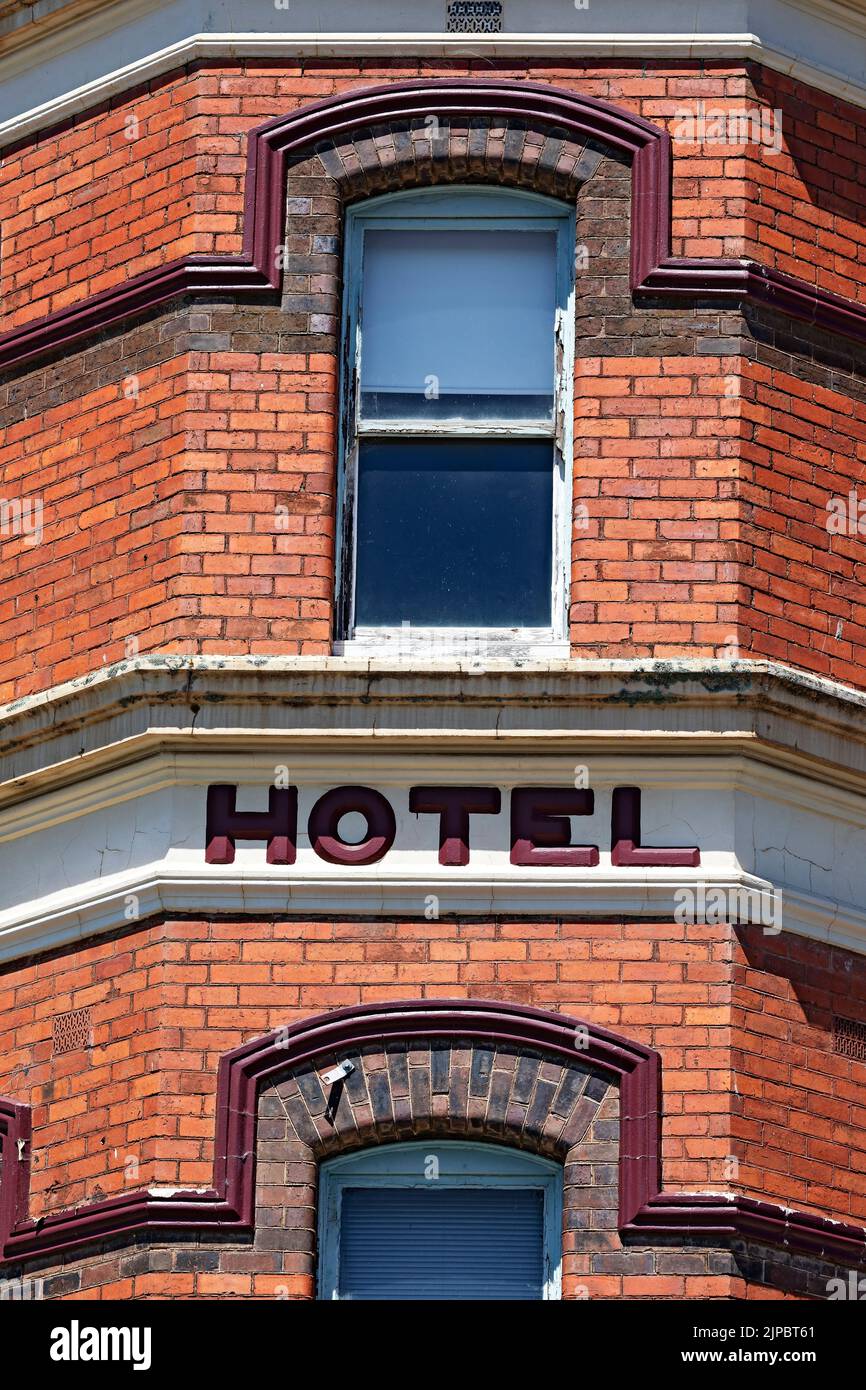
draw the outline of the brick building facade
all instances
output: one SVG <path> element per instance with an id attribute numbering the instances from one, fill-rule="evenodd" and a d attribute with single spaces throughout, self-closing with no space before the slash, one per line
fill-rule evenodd
<path id="1" fill-rule="evenodd" d="M 866 1264 L 866 815 L 864 534 L 858 495 L 866 446 L 866 238 L 862 158 L 866 80 L 828 56 L 814 57 L 806 6 L 783 45 L 681 41 L 671 27 L 634 55 L 625 12 L 615 40 L 522 25 L 505 0 L 502 35 L 447 36 L 439 10 L 417 37 L 386 26 L 314 43 L 293 13 L 262 12 L 260 40 L 199 37 L 157 56 L 118 5 L 91 42 L 94 72 L 73 91 L 57 64 L 94 7 L 79 2 L 0 13 L 0 68 L 18 105 L 0 126 L 0 384 L 3 587 L 0 597 L 0 1237 L 4 1279 L 38 1280 L 52 1298 L 324 1297 L 319 1176 L 330 1161 L 418 1141 L 446 1156 L 451 1142 L 542 1157 L 558 1172 L 563 1221 L 544 1296 L 641 1299 L 824 1298 Z M 454 196 L 530 195 L 574 218 L 574 276 L 555 339 L 559 417 L 550 429 L 568 501 L 561 630 L 530 640 L 403 622 L 390 634 L 358 635 L 347 567 L 359 521 L 349 475 L 356 344 L 349 334 L 348 222 L 432 189 Z M 102 48 L 145 45 L 124 77 Z M 42 87 L 24 115 L 16 89 L 33 68 Z M 353 1069 L 333 1084 L 321 1077 L 346 1059 Z"/>

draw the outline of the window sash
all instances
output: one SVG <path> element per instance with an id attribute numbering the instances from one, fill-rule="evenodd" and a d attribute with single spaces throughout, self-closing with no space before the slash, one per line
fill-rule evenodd
<path id="1" fill-rule="evenodd" d="M 556 420 L 543 420 L 523 419 L 508 421 L 501 419 L 464 420 L 460 419 L 423 420 L 404 417 L 392 419 L 375 419 L 358 422 L 356 432 L 357 438 L 394 436 L 419 437 L 432 435 L 438 438 L 482 437 L 486 438 L 507 437 L 522 437 L 544 439 L 554 439 L 556 435 Z"/>
<path id="2" fill-rule="evenodd" d="M 362 441 L 358 469 L 358 510 L 363 523 L 358 532 L 355 575 L 355 617 L 359 623 L 402 628 L 405 621 L 430 626 L 550 626 L 551 619 L 553 448 L 551 440 L 413 438 L 409 443 L 391 438 Z"/>
<path id="3" fill-rule="evenodd" d="M 575 213 L 554 200 L 520 191 L 449 186 L 373 199 L 346 213 L 340 436 L 339 453 L 336 613 L 336 654 L 370 655 L 373 651 L 415 658 L 464 654 L 468 642 L 481 655 L 560 658 L 568 655 L 568 576 L 570 568 L 572 489 L 572 380 L 574 356 L 574 277 Z M 545 438 L 554 442 L 552 530 L 551 625 L 540 630 L 511 627 L 474 629 L 412 628 L 408 638 L 404 628 L 356 628 L 354 612 L 358 446 L 361 440 L 392 436 L 410 438 Z M 362 420 L 360 412 L 361 332 L 364 233 L 367 229 L 550 230 L 556 233 L 556 312 L 551 354 L 551 370 L 554 392 L 553 417 L 504 421 L 501 417 L 427 420 L 414 418 Z"/>

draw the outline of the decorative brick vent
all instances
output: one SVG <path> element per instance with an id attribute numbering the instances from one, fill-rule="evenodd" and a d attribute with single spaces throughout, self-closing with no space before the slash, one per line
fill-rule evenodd
<path id="1" fill-rule="evenodd" d="M 53 1052 L 55 1056 L 87 1048 L 90 1044 L 91 1030 L 91 1014 L 89 1008 L 85 1007 L 56 1015 L 53 1021 Z"/>
<path id="2" fill-rule="evenodd" d="M 833 1041 L 834 1051 L 843 1056 L 862 1062 L 866 1062 L 866 1023 L 835 1016 L 833 1022 Z"/>
<path id="3" fill-rule="evenodd" d="M 465 32 L 478 33 L 501 32 L 503 5 L 497 0 L 453 0 L 447 6 L 447 32 Z"/>

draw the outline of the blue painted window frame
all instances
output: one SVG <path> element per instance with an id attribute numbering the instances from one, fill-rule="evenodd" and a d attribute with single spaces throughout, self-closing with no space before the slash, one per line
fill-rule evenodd
<path id="1" fill-rule="evenodd" d="M 551 197 L 524 190 L 473 185 L 451 185 L 409 190 L 368 199 L 346 211 L 343 280 L 343 343 L 341 357 L 341 399 L 338 454 L 336 591 L 336 653 L 430 655 L 431 644 L 435 654 L 448 655 L 449 642 L 457 655 L 472 653 L 472 643 L 498 656 L 567 657 L 572 498 L 574 325 L 576 209 Z M 361 434 L 359 381 L 363 348 L 361 300 L 364 237 L 367 229 L 484 230 L 552 230 L 556 235 L 556 322 L 551 344 L 551 372 L 554 385 L 553 421 L 546 427 L 539 424 L 499 426 L 488 421 L 440 421 L 417 433 L 440 439 L 459 437 L 489 438 L 497 433 L 510 437 L 551 438 L 553 446 L 551 621 L 545 628 L 420 629 L 414 642 L 400 628 L 356 630 L 354 616 L 356 545 L 355 520 L 358 444 Z M 388 421 L 362 427 L 365 436 L 382 438 L 415 435 L 417 422 Z"/>
<path id="2" fill-rule="evenodd" d="M 432 1183 L 453 1187 L 502 1188 L 530 1188 L 540 1190 L 544 1197 L 543 1238 L 545 1270 L 544 1299 L 558 1299 L 561 1295 L 563 1168 L 556 1162 L 522 1150 L 484 1142 L 446 1141 L 407 1141 L 360 1150 L 324 1161 L 319 1167 L 318 1217 L 318 1299 L 338 1300 L 342 1193 L 348 1187 L 428 1188 Z M 438 1177 L 428 1177 L 432 1158 L 438 1163 Z"/>

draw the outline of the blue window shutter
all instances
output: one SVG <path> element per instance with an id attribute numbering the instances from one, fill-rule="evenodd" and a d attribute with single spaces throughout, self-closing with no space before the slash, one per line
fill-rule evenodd
<path id="1" fill-rule="evenodd" d="M 544 1194 L 539 1188 L 441 1187 L 434 1184 L 427 1188 L 345 1187 L 342 1197 L 338 1295 L 341 1299 L 432 1300 L 541 1300 L 544 1295 Z"/>

